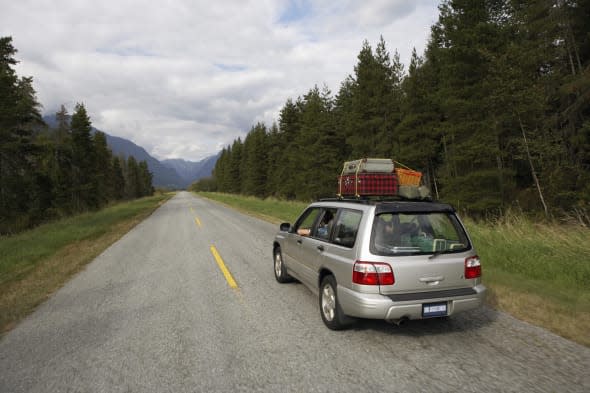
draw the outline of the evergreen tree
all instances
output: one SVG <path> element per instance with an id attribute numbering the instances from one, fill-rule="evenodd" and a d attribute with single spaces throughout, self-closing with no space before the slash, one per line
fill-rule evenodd
<path id="1" fill-rule="evenodd" d="M 0 233 L 7 233 L 29 225 L 29 211 L 35 202 L 32 200 L 35 181 L 34 169 L 37 153 L 31 137 L 33 128 L 43 124 L 39 110 L 40 106 L 37 102 L 32 84 L 32 78 L 18 78 L 13 68 L 17 62 L 14 57 L 16 50 L 12 45 L 12 37 L 0 37 Z"/>
<path id="2" fill-rule="evenodd" d="M 56 114 L 57 126 L 54 132 L 54 165 L 51 176 L 52 177 L 54 200 L 53 208 L 66 214 L 72 213 L 74 196 L 73 197 L 72 158 L 73 154 L 71 132 L 69 118 L 66 108 L 62 105 L 60 109 Z"/>
<path id="3" fill-rule="evenodd" d="M 106 137 L 104 133 L 97 131 L 93 136 L 93 141 L 95 158 L 94 162 L 95 166 L 94 171 L 94 181 L 98 206 L 102 206 L 108 203 L 108 201 L 114 199 L 113 195 L 114 191 L 112 181 L 112 154 L 107 145 Z"/>
<path id="4" fill-rule="evenodd" d="M 374 52 L 366 40 L 359 54 L 354 77 L 350 76 L 341 86 L 336 105 L 338 108 L 337 112 L 341 117 L 338 122 L 344 129 L 347 137 L 346 142 L 351 148 L 350 157 L 361 157 L 374 156 L 391 157 L 393 151 L 395 138 L 395 129 L 401 120 L 401 107 L 403 98 L 401 85 L 404 75 L 404 70 L 396 50 L 392 60 L 386 46 L 382 36 Z"/>
<path id="5" fill-rule="evenodd" d="M 242 171 L 243 183 L 242 192 L 247 195 L 252 195 L 260 197 L 266 196 L 267 171 L 268 165 L 268 157 L 267 134 L 266 126 L 259 122 L 248 134 L 244 142 Z"/>
<path id="6" fill-rule="evenodd" d="M 353 155 L 352 148 L 350 144 L 350 140 L 347 136 L 350 132 L 350 127 L 351 115 L 353 111 L 353 97 L 354 79 L 350 75 L 341 83 L 339 91 L 335 99 L 334 106 L 334 122 L 339 134 L 343 136 L 345 141 L 342 147 L 343 151 L 342 155 L 344 159 L 350 159 Z"/>
<path id="7" fill-rule="evenodd" d="M 426 52 L 427 61 L 431 55 L 437 60 L 439 84 L 437 92 L 440 96 L 439 101 L 443 115 L 441 126 L 444 160 L 444 164 L 438 172 L 443 188 L 443 196 L 453 201 L 458 205 L 469 207 L 475 212 L 484 212 L 493 208 L 502 206 L 506 193 L 503 186 L 505 178 L 510 176 L 502 165 L 503 157 L 499 135 L 501 131 L 488 117 L 486 105 L 486 92 L 483 86 L 483 82 L 490 71 L 490 63 L 486 57 L 486 53 L 495 53 L 503 43 L 497 25 L 491 23 L 489 1 L 452 0 L 443 2 L 438 22 L 433 28 L 433 36 Z"/>
<path id="8" fill-rule="evenodd" d="M 133 199 L 137 198 L 141 196 L 141 183 L 139 171 L 139 167 L 137 161 L 132 155 L 127 158 L 126 172 L 125 181 L 125 193 L 127 199 Z"/>
<path id="9" fill-rule="evenodd" d="M 266 189 L 267 195 L 279 196 L 279 191 L 281 187 L 281 183 L 280 174 L 285 163 L 284 159 L 286 151 L 283 145 L 283 139 L 277 124 L 275 121 L 268 132 L 267 139 L 268 150 L 267 163 L 268 164 L 267 171 L 267 182 Z"/>
<path id="10" fill-rule="evenodd" d="M 299 169 L 295 175 L 299 185 L 304 183 L 307 187 L 299 187 L 296 191 L 296 198 L 305 200 L 334 195 L 337 189 L 337 177 L 338 171 L 341 167 L 340 156 L 340 148 L 344 141 L 338 139 L 332 114 L 333 105 L 331 95 L 326 87 L 322 93 L 316 86 L 304 96 L 301 114 L 301 130 L 295 142 L 299 151 L 305 152 L 299 162 Z"/>
<path id="11" fill-rule="evenodd" d="M 377 92 L 375 103 L 376 108 L 375 112 L 376 116 L 374 120 L 376 129 L 376 144 L 372 153 L 376 156 L 381 157 L 391 157 L 392 155 L 395 137 L 394 132 L 401 120 L 402 114 L 402 89 L 401 85 L 404 77 L 404 68 L 400 60 L 399 54 L 396 50 L 392 59 L 388 53 L 382 35 L 376 48 L 375 55 L 376 66 L 378 71 L 375 77 L 379 79 L 376 84 L 381 87 Z"/>
<path id="12" fill-rule="evenodd" d="M 229 163 L 231 152 L 231 147 L 227 147 L 222 149 L 220 156 L 216 162 L 214 170 L 212 175 L 215 179 L 217 185 L 218 191 L 223 192 L 229 192 L 230 187 L 229 182 Z"/>
<path id="13" fill-rule="evenodd" d="M 435 64 L 432 58 L 425 64 L 423 58 L 418 55 L 414 48 L 411 58 L 407 76 L 403 82 L 403 93 L 402 120 L 395 130 L 393 157 L 408 167 L 420 169 L 424 172 L 426 182 L 438 197 L 438 185 L 435 172 L 441 163 L 442 149 L 440 124 L 442 117 L 436 94 L 435 95 L 437 83 Z"/>
<path id="14" fill-rule="evenodd" d="M 154 194 L 154 189 L 152 183 L 153 176 L 148 167 L 147 163 L 148 162 L 144 160 L 139 163 L 139 174 L 141 189 L 141 196 L 150 196 Z"/>
<path id="15" fill-rule="evenodd" d="M 300 99 L 295 103 L 289 98 L 279 113 L 279 129 L 277 137 L 277 146 L 282 153 L 281 164 L 276 170 L 273 176 L 274 182 L 278 184 L 277 192 L 279 196 L 289 199 L 295 198 L 296 193 L 300 186 L 295 175 L 300 169 L 300 164 L 304 157 L 304 152 L 295 142 L 298 138 L 301 131 L 301 110 L 302 104 Z"/>
<path id="16" fill-rule="evenodd" d="M 125 191 L 126 187 L 123 166 L 125 165 L 121 165 L 122 159 L 118 157 L 112 157 L 112 179 L 113 195 L 112 195 L 115 200 L 122 200 L 125 196 Z"/>
<path id="17" fill-rule="evenodd" d="M 242 176 L 242 166 L 243 144 L 240 137 L 232 143 L 231 151 L 232 153 L 230 157 L 228 168 L 228 175 L 227 179 L 229 188 L 227 189 L 231 193 L 241 193 L 243 189 L 242 186 L 243 181 Z"/>
<path id="18" fill-rule="evenodd" d="M 73 203 L 76 210 L 81 211 L 89 209 L 97 208 L 99 204 L 99 199 L 97 194 L 96 173 L 96 155 L 91 135 L 91 122 L 89 117 L 83 104 L 78 103 L 72 116 L 71 121 L 72 145 L 73 187 L 74 198 Z"/>
<path id="19" fill-rule="evenodd" d="M 556 148 L 552 157 L 542 162 L 543 166 L 540 170 L 553 205 L 570 210 L 574 206 L 590 199 L 590 163 L 589 159 L 590 137 L 588 130 L 588 119 L 590 115 L 590 54 L 588 54 L 590 1 L 577 1 L 557 0 L 540 2 L 535 9 L 537 14 L 526 13 L 527 20 L 536 22 L 532 26 L 530 31 L 535 38 L 544 37 L 543 41 L 533 39 L 546 53 L 544 72 L 540 80 L 547 95 L 548 106 L 546 119 L 542 134 L 546 135 L 546 139 L 553 141 Z"/>
<path id="20" fill-rule="evenodd" d="M 36 224 L 51 218 L 58 212 L 53 209 L 55 198 L 53 180 L 51 175 L 56 164 L 54 160 L 54 153 L 55 147 L 50 135 L 47 131 L 43 129 L 37 132 L 34 139 L 35 151 L 35 158 L 32 175 L 31 194 L 31 202 L 29 206 L 28 215 L 31 220 L 31 224 Z"/>
<path id="21" fill-rule="evenodd" d="M 382 86 L 378 85 L 378 81 L 383 79 L 378 76 L 379 69 L 371 47 L 367 41 L 364 41 L 363 46 L 358 56 L 358 63 L 354 68 L 355 76 L 351 85 L 351 102 L 350 111 L 345 113 L 346 117 L 344 123 L 346 128 L 347 142 L 351 149 L 351 156 L 356 157 L 364 157 L 371 156 L 377 144 L 378 118 L 376 104 L 379 100 L 378 91 L 381 91 Z"/>

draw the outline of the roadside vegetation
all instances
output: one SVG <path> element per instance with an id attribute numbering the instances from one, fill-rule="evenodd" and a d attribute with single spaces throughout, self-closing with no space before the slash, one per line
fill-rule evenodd
<path id="1" fill-rule="evenodd" d="M 288 222 L 293 223 L 294 221 L 308 204 L 304 202 L 279 200 L 272 198 L 263 199 L 251 196 L 245 196 L 241 195 L 212 192 L 201 192 L 197 194 L 227 205 L 244 213 L 249 214 L 273 223 L 278 224 L 282 222 Z"/>
<path id="2" fill-rule="evenodd" d="M 138 199 L 109 206 L 99 211 L 81 214 L 39 226 L 12 236 L 0 236 L 0 335 L 9 330 L 17 323 L 103 251 L 152 213 L 159 206 L 174 194 L 159 194 L 154 196 Z"/>
<path id="3" fill-rule="evenodd" d="M 509 313 L 517 318 L 545 328 L 564 337 L 590 347 L 590 335 L 587 330 L 590 324 L 590 231 L 587 227 L 554 223 L 536 223 L 521 214 L 506 214 L 503 218 L 491 221 L 475 221 L 465 217 L 465 223 L 483 264 L 483 280 L 489 291 L 487 302 L 491 307 Z M 200 195 L 274 223 L 287 222 L 293 223 L 307 204 L 303 202 L 291 202 L 218 193 L 202 193 Z"/>
<path id="4" fill-rule="evenodd" d="M 63 106 L 55 115 L 56 125 L 45 124 L 32 82 L 32 77 L 19 77 L 15 71 L 17 49 L 12 45 L 12 37 L 0 37 L 0 334 L 6 332 L 95 257 L 147 216 L 170 195 L 155 192 L 152 183 L 152 176 L 145 161 L 138 162 L 133 156 L 123 157 L 114 156 L 108 146 L 105 134 L 94 130 L 84 104 L 77 104 L 71 116 Z"/>
<path id="5" fill-rule="evenodd" d="M 41 115 L 41 105 L 37 100 L 31 77 L 19 77 L 14 68 L 18 62 L 15 57 L 17 50 L 12 46 L 12 37 L 0 37 L 0 235 L 14 234 L 43 223 L 88 211 L 95 211 L 112 203 L 153 195 L 152 176 L 145 161 L 138 162 L 133 156 L 125 157 L 114 156 L 108 146 L 105 134 L 92 129 L 91 120 L 83 104 L 77 104 L 74 113 L 70 116 L 63 105 L 55 115 L 56 123 L 52 126 L 45 123 Z"/>
<path id="6" fill-rule="evenodd" d="M 501 219 L 488 222 L 476 222 L 472 220 L 466 220 L 467 227 L 484 265 L 484 282 L 490 289 L 489 303 L 492 307 L 509 313 L 520 319 L 546 328 L 569 339 L 590 346 L 590 244 L 590 230 L 584 226 L 534 222 L 521 215 L 508 215 Z"/>
<path id="7" fill-rule="evenodd" d="M 271 124 L 256 122 L 245 136 L 240 136 L 222 150 L 212 177 L 192 184 L 193 191 L 212 191 L 295 200 L 311 200 L 335 193 L 343 162 L 363 158 L 391 158 L 423 173 L 422 182 L 440 199 L 450 202 L 473 217 L 501 216 L 503 212 L 514 208 L 548 218 L 570 215 L 579 222 L 590 226 L 590 15 L 589 1 L 440 1 L 438 21 L 432 25 L 428 42 L 422 54 L 414 51 L 408 63 L 403 64 L 396 48 L 389 49 L 383 36 L 374 46 L 364 40 L 350 74 L 341 83 L 337 92 L 326 86 L 311 86 L 288 98 Z"/>

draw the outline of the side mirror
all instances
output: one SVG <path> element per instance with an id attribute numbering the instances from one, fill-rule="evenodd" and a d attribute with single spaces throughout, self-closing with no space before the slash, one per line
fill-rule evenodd
<path id="1" fill-rule="evenodd" d="M 280 226 L 280 231 L 285 232 L 289 232 L 291 228 L 291 224 L 289 223 L 281 223 Z"/>

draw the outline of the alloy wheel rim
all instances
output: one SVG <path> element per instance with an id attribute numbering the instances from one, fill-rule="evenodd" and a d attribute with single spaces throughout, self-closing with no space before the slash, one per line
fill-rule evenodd
<path id="1" fill-rule="evenodd" d="M 322 311 L 326 320 L 331 321 L 334 319 L 335 313 L 335 304 L 336 306 L 335 298 L 335 294 L 333 289 L 331 285 L 328 284 L 324 286 L 322 293 Z"/>
<path id="2" fill-rule="evenodd" d="M 279 253 L 278 252 L 275 256 L 275 273 L 277 277 L 280 277 L 282 273 L 282 264 L 281 257 Z"/>

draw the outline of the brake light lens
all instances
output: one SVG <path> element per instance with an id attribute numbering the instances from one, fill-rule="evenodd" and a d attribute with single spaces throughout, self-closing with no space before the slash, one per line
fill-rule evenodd
<path id="1" fill-rule="evenodd" d="M 352 279 L 353 283 L 364 285 L 393 285 L 395 282 L 393 271 L 390 265 L 386 263 L 356 261 L 353 267 L 353 274 Z"/>
<path id="2" fill-rule="evenodd" d="M 465 259 L 465 279 L 472 279 L 476 278 L 481 277 L 481 264 L 480 259 L 477 255 L 475 256 L 469 257 Z"/>

